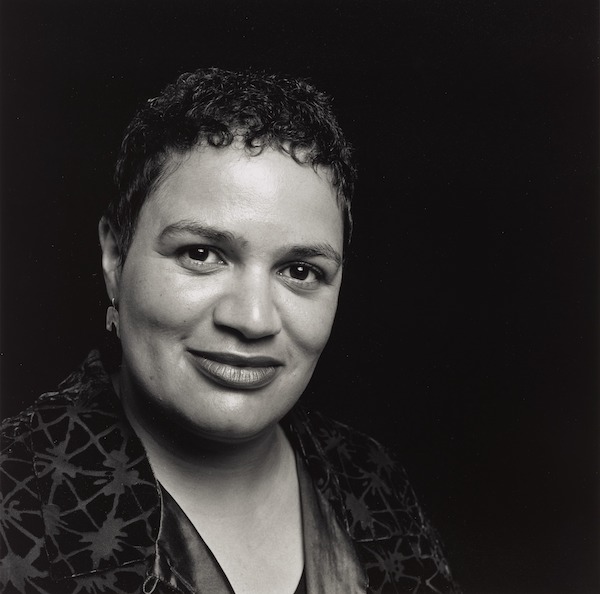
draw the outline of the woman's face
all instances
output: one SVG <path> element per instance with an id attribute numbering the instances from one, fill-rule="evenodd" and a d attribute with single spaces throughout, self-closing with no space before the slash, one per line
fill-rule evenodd
<path id="1" fill-rule="evenodd" d="M 242 149 L 205 147 L 173 160 L 166 176 L 142 207 L 133 240 L 122 269 L 115 277 L 113 294 L 118 296 L 121 340 L 123 349 L 121 385 L 125 396 L 134 395 L 140 402 L 149 401 L 183 427 L 205 437 L 221 441 L 247 439 L 273 427 L 301 396 L 328 339 L 334 318 L 342 276 L 343 220 L 327 171 L 300 165 L 287 155 L 270 149 L 251 157 Z"/>

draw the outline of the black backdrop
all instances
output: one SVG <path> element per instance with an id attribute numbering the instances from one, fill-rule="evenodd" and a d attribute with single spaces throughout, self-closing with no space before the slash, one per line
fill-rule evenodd
<path id="1" fill-rule="evenodd" d="M 259 66 L 307 77 L 335 97 L 340 120 L 356 146 L 361 176 L 355 208 L 356 228 L 336 327 L 307 396 L 338 417 L 373 434 L 399 452 L 422 501 L 443 536 L 457 578 L 468 593 L 589 593 L 599 591 L 598 559 L 597 254 L 598 13 L 595 1 L 524 0 L 264 1 L 1 0 L 1 362 L 2 416 L 13 414 L 61 379 L 102 339 L 106 306 L 95 227 L 111 189 L 112 164 L 123 128 L 137 105 L 181 72 L 201 66 Z"/>

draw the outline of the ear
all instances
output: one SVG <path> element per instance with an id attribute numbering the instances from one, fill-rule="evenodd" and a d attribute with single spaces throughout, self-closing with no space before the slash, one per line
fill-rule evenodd
<path id="1" fill-rule="evenodd" d="M 119 293 L 119 286 L 121 267 L 120 251 L 116 235 L 111 225 L 105 217 L 101 217 L 99 224 L 99 238 L 102 251 L 102 265 L 105 282 L 109 300 L 114 299 L 118 301 Z"/>

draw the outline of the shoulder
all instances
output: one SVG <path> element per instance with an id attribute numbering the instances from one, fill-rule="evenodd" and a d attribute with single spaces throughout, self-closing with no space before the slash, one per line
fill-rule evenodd
<path id="1" fill-rule="evenodd" d="M 43 543 L 44 530 L 37 482 L 34 470 L 34 455 L 31 443 L 31 420 L 35 413 L 32 407 L 13 417 L 4 420 L 0 426 L 0 541 L 2 545 L 2 555 L 0 559 L 0 590 L 5 591 L 34 591 L 30 577 L 41 576 L 46 563 L 46 558 Z"/>
<path id="2" fill-rule="evenodd" d="M 421 507 L 405 471 L 396 454 L 377 440 L 354 428 L 316 412 L 299 413 L 304 433 L 304 453 L 309 457 L 309 467 L 319 489 L 330 502 L 355 544 L 369 577 L 370 592 L 385 592 L 392 588 L 402 586 L 402 590 L 430 592 L 459 592 L 458 588 L 452 580 L 440 538 Z M 312 446 L 306 446 L 307 441 L 312 442 Z"/>
<path id="3" fill-rule="evenodd" d="M 388 448 L 372 437 L 363 432 L 337 420 L 331 418 L 319 412 L 310 412 L 306 415 L 312 427 L 313 433 L 321 445 L 326 455 L 341 464 L 358 464 L 379 470 L 390 471 L 399 469 L 396 458 Z"/>
<path id="4" fill-rule="evenodd" d="M 377 440 L 357 429 L 315 411 L 295 410 L 294 428 L 298 433 L 301 450 L 317 486 L 331 500 L 342 499 L 344 512 L 350 517 L 349 526 L 354 539 L 384 538 L 396 533 L 416 531 L 422 522 L 422 513 L 404 469 L 393 452 Z"/>
<path id="5" fill-rule="evenodd" d="M 367 434 L 344 423 L 333 419 L 319 412 L 311 411 L 302 415 L 305 430 L 315 442 L 317 449 L 335 471 L 347 477 L 360 476 L 363 480 L 369 478 L 373 481 L 372 488 L 386 490 L 393 484 L 397 488 L 408 483 L 405 471 L 394 452 L 383 444 Z"/>
<path id="6" fill-rule="evenodd" d="M 91 398 L 106 389 L 109 384 L 110 380 L 103 368 L 98 351 L 91 351 L 80 367 L 59 384 L 56 391 L 47 392 L 38 397 L 32 405 L 15 416 L 3 419 L 0 425 L 0 447 L 3 454 L 1 461 L 2 466 L 20 461 L 26 461 L 31 460 L 35 446 L 32 440 L 33 435 L 38 431 L 44 419 L 52 420 L 53 425 L 59 426 L 62 418 L 71 414 L 75 411 L 80 412 L 92 407 Z M 60 432 L 62 436 L 66 436 L 68 430 Z M 57 434 L 51 436 L 56 441 Z"/>
<path id="7" fill-rule="evenodd" d="M 68 581 L 75 576 L 82 592 L 99 567 L 112 567 L 121 562 L 121 539 L 125 533 L 123 526 L 137 525 L 131 535 L 132 547 L 124 547 L 127 564 L 143 558 L 149 545 L 154 524 L 149 517 L 157 508 L 157 493 L 143 449 L 128 426 L 97 352 L 92 352 L 78 369 L 59 385 L 56 391 L 43 394 L 25 412 L 1 422 L 0 431 L 2 443 L 0 470 L 0 592 L 47 592 L 76 590 L 75 582 Z M 130 548 L 137 550 L 133 559 Z"/>
<path id="8" fill-rule="evenodd" d="M 62 430 L 48 433 L 48 438 L 55 443 L 69 433 L 69 427 L 60 421 L 74 409 L 81 409 L 88 395 L 98 392 L 106 383 L 107 377 L 101 366 L 99 354 L 93 350 L 79 369 L 70 375 L 59 385 L 57 390 L 43 394 L 29 407 L 17 415 L 4 419 L 0 424 L 0 467 L 1 477 L 0 486 L 4 492 L 10 491 L 9 501 L 20 501 L 28 497 L 17 497 L 14 491 L 17 485 L 26 485 L 28 476 L 33 474 L 33 462 L 37 456 L 36 435 L 44 426 L 44 418 Z M 29 499 L 35 495 L 35 489 L 28 489 Z M 12 507 L 4 512 L 10 512 L 15 506 Z"/>
<path id="9" fill-rule="evenodd" d="M 51 453 L 60 448 L 64 448 L 67 441 L 74 437 L 75 424 L 71 421 L 78 416 L 89 416 L 89 412 L 94 406 L 91 397 L 104 389 L 109 379 L 102 367 L 98 351 L 92 351 L 77 370 L 60 383 L 57 390 L 43 394 L 28 408 L 15 416 L 4 419 L 0 425 L 0 488 L 2 495 L 4 529 L 10 524 L 11 518 L 17 518 L 20 524 L 35 516 L 34 512 L 39 506 L 39 485 L 37 480 L 42 469 L 50 464 Z"/>

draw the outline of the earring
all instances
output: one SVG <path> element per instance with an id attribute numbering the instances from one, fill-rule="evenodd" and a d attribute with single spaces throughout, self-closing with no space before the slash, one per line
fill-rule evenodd
<path id="1" fill-rule="evenodd" d="M 106 315 L 106 331 L 112 332 L 114 326 L 117 336 L 119 336 L 119 324 L 118 305 L 114 296 L 111 300 L 111 306 L 108 307 Z"/>

